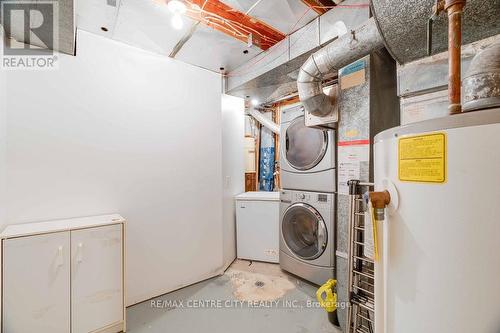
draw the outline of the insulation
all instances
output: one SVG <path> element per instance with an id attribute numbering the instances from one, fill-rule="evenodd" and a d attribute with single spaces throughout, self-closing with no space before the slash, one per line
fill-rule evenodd
<path id="1" fill-rule="evenodd" d="M 372 11 L 385 42 L 386 47 L 395 59 L 402 64 L 427 56 L 427 21 L 432 14 L 432 7 L 436 0 L 418 0 L 409 2 L 398 0 L 372 0 Z M 463 15 L 463 45 L 500 33 L 500 0 L 468 0 Z M 448 17 L 443 13 L 433 24 L 433 53 L 445 51 L 448 47 Z"/>

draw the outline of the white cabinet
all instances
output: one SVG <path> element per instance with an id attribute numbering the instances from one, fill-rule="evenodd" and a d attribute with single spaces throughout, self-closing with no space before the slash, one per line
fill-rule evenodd
<path id="1" fill-rule="evenodd" d="M 71 231 L 71 251 L 72 255 L 71 268 L 71 277 L 72 285 L 71 289 L 72 309 L 72 333 L 84 333 L 93 332 L 110 324 L 116 324 L 123 320 L 123 299 L 122 272 L 123 268 L 122 259 L 122 231 L 121 224 L 103 227 Z"/>
<path id="2" fill-rule="evenodd" d="M 68 231 L 51 234 L 7 239 L 3 243 L 3 333 L 9 333 L 40 332 L 63 333 L 69 332 L 70 324 L 70 299 L 67 294 L 70 287 L 70 239 Z"/>
<path id="3" fill-rule="evenodd" d="M 115 333 L 125 331 L 124 282 L 124 243 L 125 221 L 120 215 L 107 215 L 103 216 L 58 221 L 8 226 L 0 236 L 2 243 L 2 326 L 2 333 L 25 333 L 29 332 L 46 333 Z"/>

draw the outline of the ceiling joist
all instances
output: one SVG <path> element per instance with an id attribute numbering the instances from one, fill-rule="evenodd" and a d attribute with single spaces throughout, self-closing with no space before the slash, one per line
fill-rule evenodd
<path id="1" fill-rule="evenodd" d="M 303 0 L 301 1 L 313 10 L 320 15 L 324 14 L 334 6 L 335 6 L 335 2 L 331 0 Z"/>
<path id="2" fill-rule="evenodd" d="M 186 0 L 189 6 L 186 15 L 191 18 L 200 22 L 214 29 L 222 32 L 243 42 L 255 45 L 263 50 L 266 50 L 286 37 L 283 33 L 261 21 L 237 10 L 229 6 L 218 0 Z"/>

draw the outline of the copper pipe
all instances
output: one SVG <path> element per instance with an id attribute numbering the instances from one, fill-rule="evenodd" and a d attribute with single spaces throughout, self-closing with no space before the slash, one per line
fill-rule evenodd
<path id="1" fill-rule="evenodd" d="M 462 15 L 466 0 L 446 0 L 445 9 L 448 14 L 448 22 L 449 68 L 449 84 L 448 88 L 449 92 L 449 114 L 457 114 L 462 112 L 461 99 L 461 56 L 462 34 Z"/>
<path id="2" fill-rule="evenodd" d="M 386 189 L 385 191 L 377 192 L 370 192 L 369 195 L 370 200 L 374 209 L 383 209 L 388 205 L 389 205 L 391 198 L 390 194 Z"/>

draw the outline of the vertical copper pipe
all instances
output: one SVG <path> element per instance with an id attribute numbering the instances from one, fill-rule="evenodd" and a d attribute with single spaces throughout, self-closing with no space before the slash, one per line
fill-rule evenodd
<path id="1" fill-rule="evenodd" d="M 457 114 L 462 112 L 461 99 L 461 56 L 462 34 L 462 15 L 466 0 L 446 0 L 445 9 L 448 14 L 449 28 L 448 26 L 449 62 L 449 112 L 451 114 Z"/>

